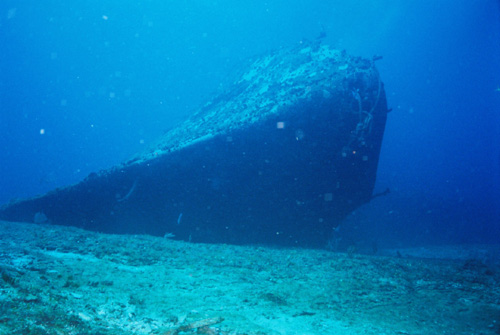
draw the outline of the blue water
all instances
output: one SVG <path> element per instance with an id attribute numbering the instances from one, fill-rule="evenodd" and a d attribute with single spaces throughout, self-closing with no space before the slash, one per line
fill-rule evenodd
<path id="1" fill-rule="evenodd" d="M 363 57 L 384 56 L 377 64 L 384 82 L 391 111 L 389 116 L 380 160 L 376 192 L 390 187 L 391 193 L 356 211 L 341 228 L 360 240 L 364 235 L 386 243 L 406 245 L 433 243 L 500 243 L 500 37 L 500 10 L 497 0 L 444 0 L 440 1 L 370 0 L 355 1 L 295 0 L 263 1 L 82 1 L 5 1 L 0 7 L 0 203 L 41 194 L 57 187 L 76 183 L 92 172 L 108 168 L 129 158 L 167 130 L 186 118 L 220 86 L 227 84 L 229 75 L 249 57 L 306 39 L 313 40 L 323 31 L 327 34 L 323 42 Z"/>

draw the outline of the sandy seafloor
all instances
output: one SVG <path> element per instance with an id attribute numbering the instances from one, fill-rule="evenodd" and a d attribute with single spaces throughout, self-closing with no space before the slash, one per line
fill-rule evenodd
<path id="1" fill-rule="evenodd" d="M 107 235 L 63 226 L 0 222 L 0 334 L 234 334 L 400 334 L 500 334 L 500 266 L 495 260 L 500 248 L 494 246 L 455 246 L 447 248 L 420 248 L 404 250 L 384 250 L 385 256 L 338 253 L 322 250 L 272 248 L 259 246 L 246 246 L 195 244 L 148 236 Z"/>

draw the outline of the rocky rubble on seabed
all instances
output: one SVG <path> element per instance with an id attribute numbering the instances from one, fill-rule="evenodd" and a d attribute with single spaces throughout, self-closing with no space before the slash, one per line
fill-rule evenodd
<path id="1" fill-rule="evenodd" d="M 194 244 L 149 236 L 125 236 L 100 234 L 71 227 L 36 224 L 0 222 L 0 334 L 156 334 L 163 335 L 208 334 L 214 335 L 321 334 L 500 334 L 500 272 L 497 265 L 474 260 L 445 260 L 357 255 L 305 249 L 282 249 L 248 246 Z"/>

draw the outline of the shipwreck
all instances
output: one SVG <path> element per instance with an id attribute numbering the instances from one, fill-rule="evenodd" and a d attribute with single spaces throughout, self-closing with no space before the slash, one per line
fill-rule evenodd
<path id="1" fill-rule="evenodd" d="M 163 135 L 150 148 L 118 166 L 91 174 L 79 183 L 28 199 L 11 201 L 0 208 L 0 219 L 13 221 L 38 222 L 45 221 L 55 224 L 75 226 L 101 232 L 127 234 L 150 234 L 197 242 L 248 244 L 257 243 L 280 245 L 323 246 L 333 230 L 350 212 L 371 199 L 374 187 L 379 156 L 388 111 L 384 86 L 372 59 L 353 57 L 344 52 L 316 43 L 303 43 L 291 48 L 284 48 L 254 59 L 223 92 L 219 92 L 188 119 Z"/>

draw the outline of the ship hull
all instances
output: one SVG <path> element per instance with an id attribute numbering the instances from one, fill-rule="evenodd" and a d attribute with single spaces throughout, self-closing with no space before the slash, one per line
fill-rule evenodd
<path id="1" fill-rule="evenodd" d="M 0 219 L 20 221 L 40 221 L 40 216 L 55 224 L 72 225 L 106 233 L 149 234 L 199 242 L 246 244 L 259 243 L 278 245 L 321 246 L 325 244 L 333 229 L 353 210 L 370 200 L 375 182 L 379 155 L 386 121 L 387 106 L 383 86 L 372 62 L 337 53 L 320 64 L 309 64 L 306 73 L 293 77 L 290 68 L 305 69 L 301 64 L 318 62 L 314 55 L 304 59 L 304 53 L 326 53 L 324 47 L 317 46 L 278 52 L 270 58 L 259 58 L 233 87 L 211 100 L 191 118 L 159 140 L 151 149 L 116 167 L 90 175 L 78 184 L 55 190 L 41 196 L 7 204 L 0 211 Z M 296 61 L 285 70 L 282 64 Z M 319 71 L 324 71 L 319 79 L 313 76 Z"/>

